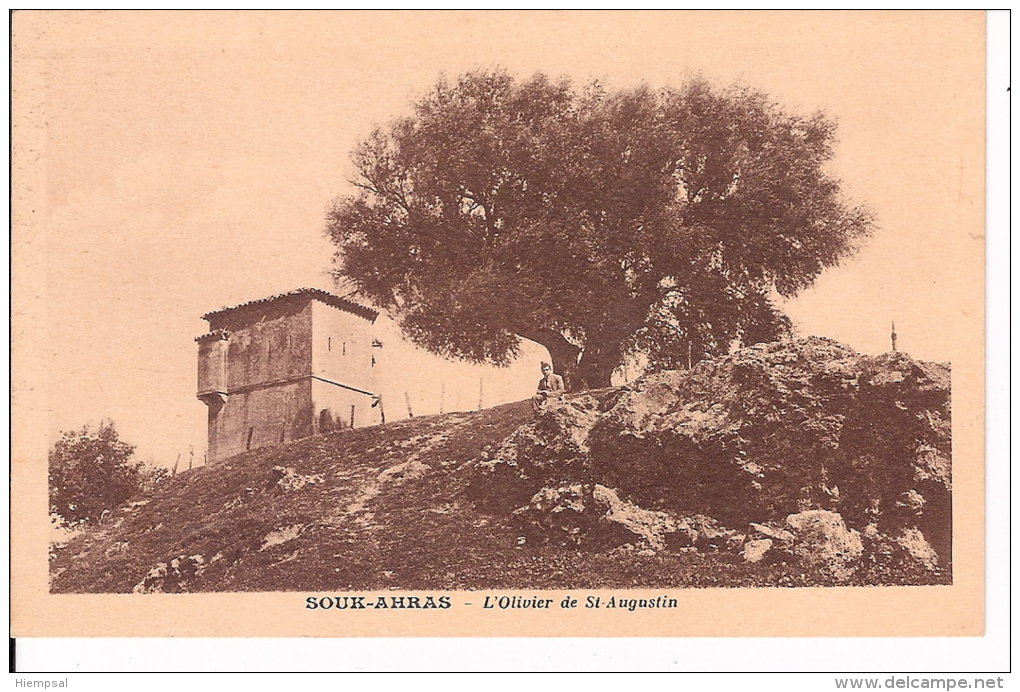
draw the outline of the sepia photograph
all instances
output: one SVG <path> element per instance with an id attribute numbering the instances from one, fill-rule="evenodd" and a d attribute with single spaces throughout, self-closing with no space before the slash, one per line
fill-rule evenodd
<path id="1" fill-rule="evenodd" d="M 979 633 L 983 623 L 984 15 L 979 12 L 184 12 L 20 11 L 12 17 L 12 575 L 14 631 L 49 635 L 595 635 L 603 624 L 617 636 Z"/>

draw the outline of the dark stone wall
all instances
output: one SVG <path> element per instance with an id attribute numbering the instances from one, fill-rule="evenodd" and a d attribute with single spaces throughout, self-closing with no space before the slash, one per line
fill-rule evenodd
<path id="1" fill-rule="evenodd" d="M 311 342 L 312 326 L 310 301 L 306 299 L 301 303 L 282 302 L 247 310 L 240 315 L 233 316 L 233 324 L 226 320 L 223 328 L 230 332 L 227 350 L 226 374 L 228 391 L 232 392 L 243 388 L 311 374 Z"/>
<path id="2" fill-rule="evenodd" d="M 230 394 L 217 412 L 210 405 L 209 420 L 209 454 L 208 459 L 210 463 L 253 449 L 309 436 L 313 433 L 311 399 L 311 384 L 309 379 L 305 378 L 297 381 Z"/>
<path id="3" fill-rule="evenodd" d="M 208 461 L 214 462 L 247 450 L 308 436 L 313 433 L 313 408 L 311 402 L 312 309 L 308 298 L 293 301 L 282 301 L 218 316 L 211 323 L 211 329 L 226 329 L 230 335 L 227 341 L 200 343 L 199 348 L 199 386 L 210 386 L 211 381 L 219 376 L 224 382 L 227 395 L 225 402 L 212 401 L 209 405 Z M 223 358 L 222 375 L 218 375 L 218 359 Z"/>
<path id="4" fill-rule="evenodd" d="M 217 338 L 198 342 L 198 385 L 197 390 L 200 395 L 226 391 L 226 361 L 227 341 Z"/>

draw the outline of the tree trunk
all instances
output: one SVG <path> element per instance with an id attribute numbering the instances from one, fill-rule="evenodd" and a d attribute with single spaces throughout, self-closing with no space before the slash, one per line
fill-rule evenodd
<path id="1" fill-rule="evenodd" d="M 563 377 L 565 386 L 568 392 L 573 392 L 610 386 L 612 374 L 622 361 L 621 348 L 611 345 L 588 344 L 583 351 L 557 331 L 550 329 L 543 330 L 521 335 L 543 346 L 549 351 L 554 371 Z"/>
<path id="2" fill-rule="evenodd" d="M 576 385 L 574 390 L 605 388 L 611 386 L 611 377 L 616 368 L 620 364 L 621 358 L 612 351 L 606 352 L 596 347 L 587 347 L 584 352 L 577 366 L 575 378 Z"/>

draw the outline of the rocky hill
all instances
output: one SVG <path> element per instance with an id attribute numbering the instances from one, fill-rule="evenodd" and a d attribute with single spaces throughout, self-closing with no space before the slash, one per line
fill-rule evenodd
<path id="1" fill-rule="evenodd" d="M 156 495 L 119 509 L 107 523 L 52 549 L 51 588 L 56 592 L 129 592 L 315 590 L 845 585 L 951 583 L 950 373 L 947 365 L 915 361 L 901 352 L 867 357 L 828 339 L 808 338 L 753 346 L 684 371 L 653 374 L 626 386 L 571 395 L 533 417 L 528 402 L 345 431 L 251 452 L 176 476 Z"/>

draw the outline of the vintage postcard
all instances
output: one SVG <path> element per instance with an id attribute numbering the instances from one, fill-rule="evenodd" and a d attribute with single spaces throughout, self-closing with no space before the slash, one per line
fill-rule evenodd
<path id="1" fill-rule="evenodd" d="M 984 631 L 984 358 L 985 14 L 975 12 L 385 12 L 17 11 L 12 18 L 12 636 L 974 636 Z"/>

